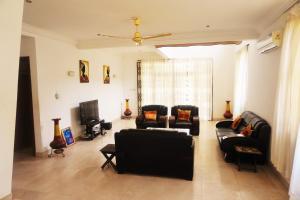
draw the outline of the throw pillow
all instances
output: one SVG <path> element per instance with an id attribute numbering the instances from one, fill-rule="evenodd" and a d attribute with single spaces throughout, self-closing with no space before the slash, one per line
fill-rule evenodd
<path id="1" fill-rule="evenodd" d="M 148 120 L 155 121 L 157 118 L 157 111 L 144 111 L 144 115 L 146 120 Z"/>
<path id="2" fill-rule="evenodd" d="M 231 126 L 232 129 L 236 130 L 242 121 L 242 119 L 240 116 L 236 118 L 233 122 Z"/>
<path id="3" fill-rule="evenodd" d="M 178 120 L 183 121 L 190 121 L 191 110 L 184 110 L 178 109 Z"/>
<path id="4" fill-rule="evenodd" d="M 251 136 L 253 129 L 252 131 L 252 127 L 250 123 L 249 125 L 242 130 L 241 133 L 242 134 L 246 136 Z"/>

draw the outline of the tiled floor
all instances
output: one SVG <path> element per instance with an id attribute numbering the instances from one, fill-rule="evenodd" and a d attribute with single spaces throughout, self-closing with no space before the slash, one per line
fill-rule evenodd
<path id="1" fill-rule="evenodd" d="M 287 191 L 273 175 L 264 167 L 259 167 L 258 173 L 243 171 L 239 172 L 234 164 L 229 164 L 223 161 L 222 155 L 219 149 L 214 130 L 214 122 L 201 122 L 201 133 L 199 137 L 194 137 L 196 146 L 195 151 L 195 160 L 194 181 L 189 181 L 171 178 L 123 174 L 119 175 L 110 168 L 101 171 L 100 165 L 106 160 L 99 152 L 100 148 L 109 143 L 113 143 L 113 133 L 118 130 L 125 128 L 134 127 L 134 120 L 121 120 L 113 124 L 113 130 L 104 136 L 100 136 L 92 141 L 81 141 L 70 147 L 66 151 L 66 157 L 44 158 L 17 158 L 14 164 L 13 181 L 13 199 L 18 200 L 111 200 L 199 200 L 204 199 L 211 200 L 215 199 L 219 200 L 232 200 L 236 199 L 247 200 L 262 199 L 260 200 L 277 199 L 288 199 Z"/>

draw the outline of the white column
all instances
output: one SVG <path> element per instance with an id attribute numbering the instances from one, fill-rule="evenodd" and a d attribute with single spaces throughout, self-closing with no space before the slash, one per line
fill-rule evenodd
<path id="1" fill-rule="evenodd" d="M 18 71 L 19 65 L 20 45 L 21 37 L 21 32 L 24 0 L 0 0 L 0 53 L 1 57 L 0 68 L 0 95 L 1 93 L 0 104 L 1 108 L 0 115 L 0 199 L 10 194 L 11 191 L 13 160 L 15 127 L 16 106 L 17 96 Z"/>

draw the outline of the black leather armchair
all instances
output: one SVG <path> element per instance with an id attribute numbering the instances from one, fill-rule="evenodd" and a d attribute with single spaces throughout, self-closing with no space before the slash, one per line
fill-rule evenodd
<path id="1" fill-rule="evenodd" d="M 237 145 L 242 146 L 247 146 L 254 147 L 260 150 L 263 154 L 258 159 L 259 163 L 264 163 L 268 160 L 270 138 L 271 128 L 269 124 L 263 119 L 254 113 L 249 111 L 246 111 L 241 114 L 242 121 L 238 127 L 234 131 L 231 127 L 232 121 L 231 120 L 221 121 L 216 124 L 216 130 L 217 138 L 219 142 L 221 150 L 225 153 L 225 161 L 234 161 L 236 156 L 234 147 Z M 251 124 L 253 130 L 251 136 L 245 136 L 239 133 L 249 124 Z"/>
<path id="2" fill-rule="evenodd" d="M 183 128 L 190 129 L 190 134 L 193 135 L 199 135 L 199 130 L 200 122 L 198 114 L 198 107 L 189 105 L 178 105 L 171 108 L 171 115 L 169 118 L 169 127 L 172 128 Z M 187 121 L 181 121 L 177 119 L 178 113 L 178 109 L 185 110 L 191 110 L 191 114 L 190 119 L 187 123 Z"/>
<path id="3" fill-rule="evenodd" d="M 151 127 L 166 128 L 167 126 L 167 121 L 168 109 L 166 106 L 160 105 L 147 105 L 142 107 L 142 114 L 137 117 L 136 120 L 136 127 L 139 129 L 146 129 L 147 127 Z M 144 115 L 144 111 L 157 111 L 157 118 L 154 122 L 154 120 L 146 120 Z"/>

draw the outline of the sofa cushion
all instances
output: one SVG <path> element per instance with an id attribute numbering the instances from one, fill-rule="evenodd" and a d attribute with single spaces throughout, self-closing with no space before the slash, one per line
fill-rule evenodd
<path id="1" fill-rule="evenodd" d="M 251 136 L 252 132 L 253 132 L 252 127 L 252 126 L 250 123 L 248 126 L 244 128 L 241 132 L 242 135 L 243 133 L 243 135 L 248 137 Z"/>
<path id="2" fill-rule="evenodd" d="M 159 127 L 159 123 L 157 121 L 149 120 L 145 120 L 143 123 L 144 126 L 147 127 Z"/>
<path id="3" fill-rule="evenodd" d="M 181 121 L 190 121 L 191 110 L 186 110 L 178 109 L 178 118 L 177 119 Z"/>
<path id="4" fill-rule="evenodd" d="M 192 123 L 188 121 L 184 121 L 178 120 L 176 122 L 176 127 L 181 128 L 185 128 L 189 129 L 191 127 Z"/>
<path id="5" fill-rule="evenodd" d="M 241 123 L 242 121 L 242 119 L 239 115 L 233 122 L 231 126 L 232 129 L 235 130 L 236 130 Z"/>
<path id="6" fill-rule="evenodd" d="M 149 120 L 156 121 L 157 119 L 157 111 L 144 111 L 145 120 Z"/>

